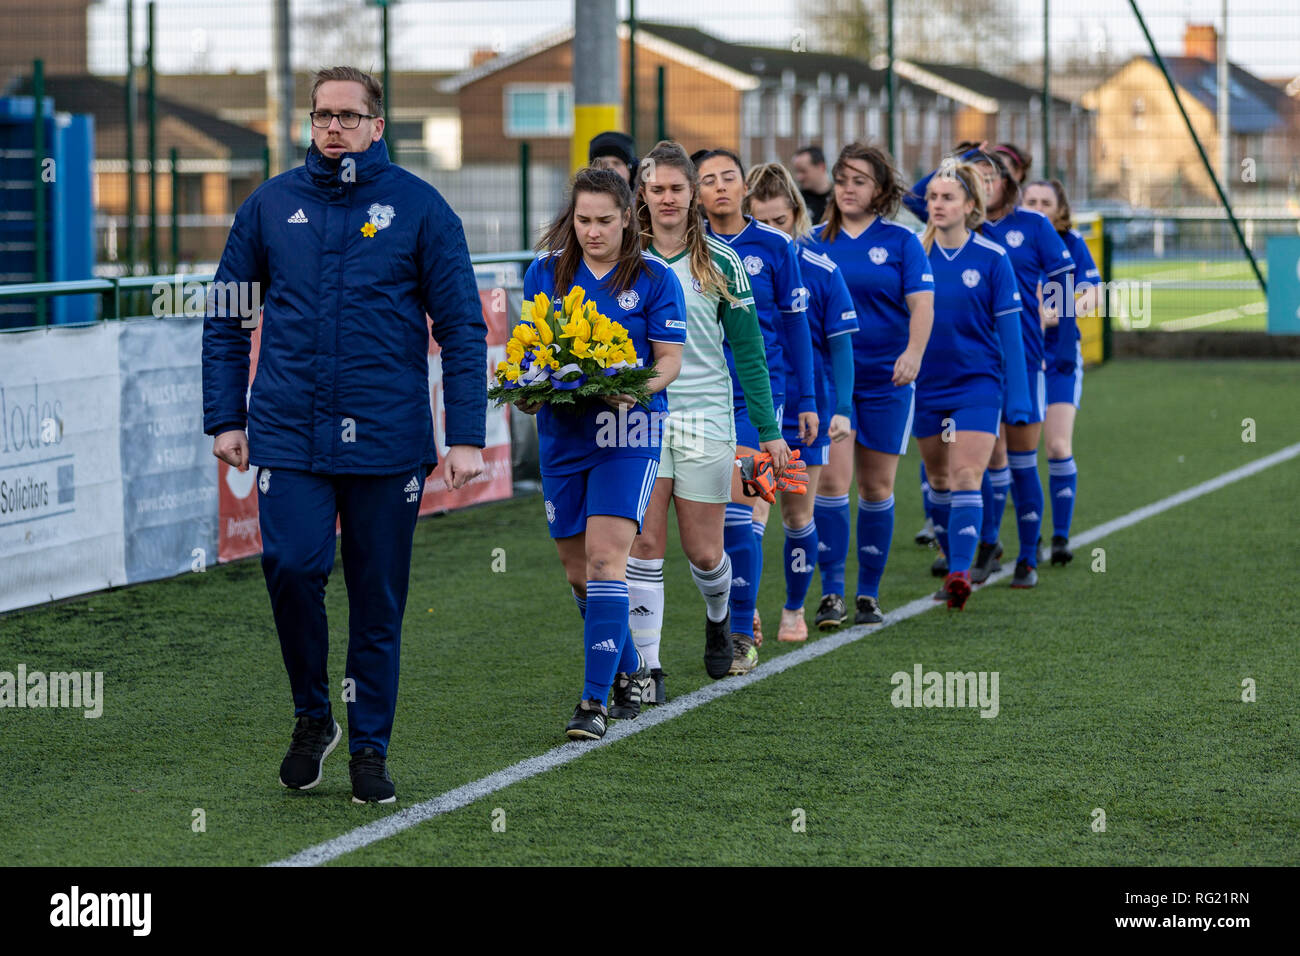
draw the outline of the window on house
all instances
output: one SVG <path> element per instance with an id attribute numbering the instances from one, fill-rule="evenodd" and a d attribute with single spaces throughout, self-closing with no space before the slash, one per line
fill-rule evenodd
<path id="1" fill-rule="evenodd" d="M 505 87 L 504 121 L 505 135 L 513 137 L 535 136 L 550 137 L 568 136 L 572 133 L 572 107 L 573 97 L 571 84 L 512 84 Z"/>
<path id="2" fill-rule="evenodd" d="M 1144 124 L 1145 104 L 1144 97 L 1138 96 L 1133 100 L 1132 112 L 1134 129 L 1139 130 L 1144 129 Z"/>

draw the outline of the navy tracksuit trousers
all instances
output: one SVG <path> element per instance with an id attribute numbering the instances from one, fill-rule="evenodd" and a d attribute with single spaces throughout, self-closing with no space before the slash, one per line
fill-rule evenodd
<path id="1" fill-rule="evenodd" d="M 336 515 L 341 526 L 344 577 L 349 600 L 349 637 L 345 676 L 354 682 L 351 694 L 346 683 L 339 697 L 347 701 L 350 753 L 369 747 L 386 754 L 394 719 L 398 684 L 401 625 L 408 590 L 413 534 L 427 470 L 423 465 L 401 474 L 384 476 L 319 474 L 278 468 L 263 468 L 258 474 L 259 520 L 263 545 L 262 564 L 297 716 L 324 717 L 332 711 L 327 666 L 329 636 L 324 600 L 325 587 L 334 562 Z"/>

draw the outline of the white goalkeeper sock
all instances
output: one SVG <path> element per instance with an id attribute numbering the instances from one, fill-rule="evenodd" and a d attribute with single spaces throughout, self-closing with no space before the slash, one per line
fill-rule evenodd
<path id="1" fill-rule="evenodd" d="M 663 559 L 640 559 L 629 557 L 627 563 L 627 582 L 629 598 L 629 623 L 631 634 L 637 649 L 650 669 L 660 668 L 659 654 L 664 606 Z"/>

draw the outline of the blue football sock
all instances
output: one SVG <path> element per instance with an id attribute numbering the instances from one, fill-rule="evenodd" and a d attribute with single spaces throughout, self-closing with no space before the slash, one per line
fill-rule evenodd
<path id="1" fill-rule="evenodd" d="M 755 541 L 756 561 L 756 567 L 754 581 L 755 606 L 763 575 L 764 559 L 764 545 L 765 525 L 755 520 L 751 525 Z"/>
<path id="2" fill-rule="evenodd" d="M 724 549 L 730 558 L 732 570 L 730 600 L 731 632 L 752 636 L 752 623 L 757 591 L 757 570 L 758 556 L 755 537 L 752 526 L 752 507 L 731 503 L 727 503 L 725 512 L 724 525 Z"/>
<path id="3" fill-rule="evenodd" d="M 822 594 L 837 594 L 843 597 L 846 560 L 849 543 L 850 515 L 849 496 L 845 494 L 841 496 L 817 496 L 815 500 L 814 519 L 819 539 L 818 550 L 818 564 L 821 576 Z"/>
<path id="4" fill-rule="evenodd" d="M 973 490 L 951 492 L 948 539 L 952 550 L 948 554 L 949 572 L 968 572 L 972 564 L 979 539 L 979 530 L 982 524 L 983 500 L 981 492 Z"/>
<path id="5" fill-rule="evenodd" d="M 883 501 L 870 502 L 858 497 L 857 535 L 859 567 L 857 596 L 878 597 L 879 586 L 891 544 L 894 524 L 894 497 L 891 495 Z"/>
<path id="6" fill-rule="evenodd" d="M 938 544 L 946 558 L 949 554 L 949 537 L 948 533 L 951 502 L 950 491 L 931 488 L 929 493 L 930 509 Z"/>
<path id="7" fill-rule="evenodd" d="M 930 487 L 923 460 L 920 465 L 920 485 L 923 510 L 926 518 L 933 522 L 933 516 L 931 512 L 931 505 L 929 497 Z"/>
<path id="8" fill-rule="evenodd" d="M 998 469 L 986 469 L 981 489 L 983 498 L 983 525 L 981 533 L 981 541 L 988 544 L 994 544 L 999 540 L 1002 521 L 1008 493 L 1012 481 L 1009 467 L 1005 467 Z"/>
<path id="9" fill-rule="evenodd" d="M 635 673 L 638 669 L 640 661 L 640 656 L 634 640 L 631 635 L 630 622 L 620 648 L 620 656 L 617 668 L 617 672 L 629 674 Z"/>
<path id="10" fill-rule="evenodd" d="M 784 555 L 787 598 L 785 608 L 791 610 L 802 608 L 814 574 L 818 542 L 818 531 L 815 521 L 809 521 L 804 527 L 795 529 L 785 526 Z"/>
<path id="11" fill-rule="evenodd" d="M 603 705 L 606 701 L 617 670 L 624 642 L 629 638 L 628 620 L 629 606 L 626 581 L 587 581 L 587 611 L 584 621 L 585 668 L 584 699 L 599 701 Z"/>
<path id="12" fill-rule="evenodd" d="M 576 591 L 571 589 L 571 592 L 579 610 L 581 616 L 585 621 L 587 604 L 586 598 L 579 595 Z"/>
<path id="13" fill-rule="evenodd" d="M 1037 567 L 1037 544 L 1041 531 L 1044 500 L 1042 485 L 1037 466 L 1037 451 L 1024 452 L 1009 452 L 1008 456 L 1012 475 L 1012 491 L 1019 535 L 1019 551 L 1017 559 Z"/>
<path id="14" fill-rule="evenodd" d="M 1077 468 L 1073 456 L 1062 459 L 1049 459 L 1049 489 L 1052 501 L 1053 535 L 1060 537 L 1069 537 L 1077 489 Z"/>

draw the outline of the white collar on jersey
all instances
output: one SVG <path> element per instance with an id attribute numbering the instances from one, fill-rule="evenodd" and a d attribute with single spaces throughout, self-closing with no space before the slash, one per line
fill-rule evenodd
<path id="1" fill-rule="evenodd" d="M 974 235 L 974 231 L 968 230 L 966 240 L 955 250 L 951 254 L 939 244 L 937 235 L 933 244 L 933 248 L 937 249 L 944 256 L 947 261 L 951 261 L 955 260 L 969 243 Z"/>

